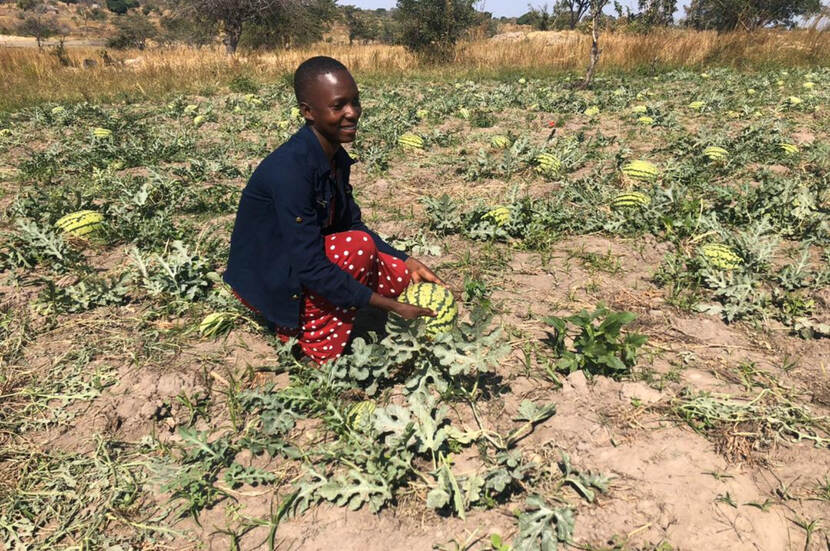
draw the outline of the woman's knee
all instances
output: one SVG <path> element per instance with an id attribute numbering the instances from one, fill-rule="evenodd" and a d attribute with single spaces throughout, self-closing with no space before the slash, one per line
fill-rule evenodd
<path id="1" fill-rule="evenodd" d="M 371 264 L 377 255 L 377 249 L 373 239 L 369 234 L 363 231 L 354 230 L 350 231 L 342 232 L 328 236 L 328 243 L 327 252 L 329 256 L 336 255 L 338 260 L 341 258 L 348 258 L 349 263 L 361 266 L 367 266 Z"/>

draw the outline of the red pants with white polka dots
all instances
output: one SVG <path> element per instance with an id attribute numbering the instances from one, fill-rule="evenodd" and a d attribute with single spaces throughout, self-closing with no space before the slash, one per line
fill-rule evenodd
<path id="1" fill-rule="evenodd" d="M 389 297 L 397 297 L 410 283 L 410 274 L 403 261 L 395 257 L 378 251 L 370 235 L 361 231 L 346 231 L 325 236 L 326 254 L 330 261 L 379 294 Z M 317 363 L 321 364 L 340 356 L 349 340 L 354 322 L 355 310 L 337 307 L 312 291 L 305 289 L 299 332 L 277 328 L 277 333 L 284 341 L 291 337 L 296 337 L 303 352 Z"/>

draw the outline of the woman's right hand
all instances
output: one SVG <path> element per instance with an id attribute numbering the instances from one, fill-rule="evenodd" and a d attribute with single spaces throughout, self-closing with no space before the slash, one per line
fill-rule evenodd
<path id="1" fill-rule="evenodd" d="M 392 311 L 405 319 L 414 319 L 422 316 L 435 317 L 436 313 L 429 309 L 410 304 L 400 303 L 396 301 L 396 306 Z"/>
<path id="2" fill-rule="evenodd" d="M 370 305 L 396 314 L 406 319 L 414 319 L 421 316 L 435 317 L 436 313 L 432 310 L 414 305 L 402 303 L 392 298 L 383 296 L 374 292 L 370 300 Z"/>

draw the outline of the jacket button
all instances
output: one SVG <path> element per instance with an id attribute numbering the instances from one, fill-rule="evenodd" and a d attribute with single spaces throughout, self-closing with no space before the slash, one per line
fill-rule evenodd
<path id="1" fill-rule="evenodd" d="M 303 222 L 303 218 L 298 216 L 296 219 L 297 224 L 298 223 L 302 223 Z"/>
<path id="2" fill-rule="evenodd" d="M 299 300 L 299 295 L 297 294 L 295 294 L 291 296 L 292 300 Z"/>

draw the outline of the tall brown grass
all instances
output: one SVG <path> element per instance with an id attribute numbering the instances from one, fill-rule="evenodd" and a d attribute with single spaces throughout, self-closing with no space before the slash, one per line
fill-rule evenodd
<path id="1" fill-rule="evenodd" d="M 330 55 L 341 60 L 359 76 L 371 78 L 457 78 L 494 77 L 519 73 L 538 75 L 561 71 L 582 71 L 587 63 L 590 37 L 577 33 L 532 33 L 518 40 L 479 40 L 458 44 L 453 62 L 442 65 L 423 65 L 402 47 L 385 45 L 342 45 L 320 44 L 311 48 L 285 51 L 244 53 L 228 57 L 221 48 L 168 47 L 142 51 L 109 52 L 115 61 L 107 66 L 96 48 L 69 48 L 70 66 L 63 66 L 52 53 L 31 48 L 0 48 L 0 110 L 7 111 L 47 101 L 141 99 L 175 92 L 190 93 L 206 92 L 223 86 L 240 74 L 263 82 L 286 77 L 304 59 L 312 55 Z M 681 30 L 667 30 L 644 35 L 606 33 L 601 38 L 600 71 L 633 70 L 645 67 L 659 68 L 725 66 L 748 70 L 771 66 L 826 66 L 830 60 L 830 33 L 811 30 L 779 31 L 722 34 Z M 84 59 L 96 60 L 97 66 L 84 68 Z"/>

